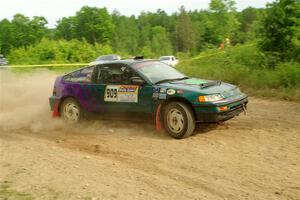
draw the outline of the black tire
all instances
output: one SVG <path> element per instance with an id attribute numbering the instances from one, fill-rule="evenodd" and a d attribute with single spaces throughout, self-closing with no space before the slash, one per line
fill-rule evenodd
<path id="1" fill-rule="evenodd" d="M 196 126 L 195 122 L 195 118 L 193 112 L 190 107 L 184 103 L 178 102 L 171 102 L 164 106 L 162 114 L 163 114 L 163 119 L 164 127 L 167 133 L 171 136 L 177 139 L 180 139 L 188 137 L 194 132 Z"/>
<path id="2" fill-rule="evenodd" d="M 79 122 L 81 120 L 82 116 L 82 110 L 78 102 L 73 98 L 67 98 L 65 99 L 64 99 L 60 106 L 60 114 L 61 116 L 66 122 L 74 124 Z"/>

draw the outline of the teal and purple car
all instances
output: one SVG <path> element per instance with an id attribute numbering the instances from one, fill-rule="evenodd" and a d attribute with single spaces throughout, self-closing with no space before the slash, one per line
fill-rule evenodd
<path id="1" fill-rule="evenodd" d="M 103 116 L 110 114 L 133 116 L 145 115 L 151 116 L 156 125 L 157 130 L 163 128 L 173 137 L 178 139 L 190 136 L 194 131 L 197 123 L 207 123 L 225 121 L 234 117 L 245 111 L 248 100 L 247 95 L 241 92 L 238 87 L 230 84 L 219 81 L 214 81 L 188 77 L 171 67 L 161 62 L 153 60 L 134 59 L 130 60 L 123 60 L 113 61 L 86 67 L 58 77 L 55 82 L 53 94 L 49 99 L 51 108 L 54 116 L 61 116 L 68 122 L 75 123 L 80 121 L 85 113 L 91 112 Z"/>

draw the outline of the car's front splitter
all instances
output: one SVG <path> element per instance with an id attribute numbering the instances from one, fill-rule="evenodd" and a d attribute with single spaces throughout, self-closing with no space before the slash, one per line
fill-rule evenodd
<path id="1" fill-rule="evenodd" d="M 206 122 L 204 123 L 216 122 L 225 121 L 234 117 L 245 111 L 245 110 L 247 106 L 248 100 L 249 99 L 245 98 L 234 102 L 227 103 L 229 104 L 216 105 L 209 107 L 207 106 L 203 107 L 199 106 L 195 107 L 197 122 Z M 223 111 L 219 111 L 219 108 L 224 106 L 229 110 Z"/>

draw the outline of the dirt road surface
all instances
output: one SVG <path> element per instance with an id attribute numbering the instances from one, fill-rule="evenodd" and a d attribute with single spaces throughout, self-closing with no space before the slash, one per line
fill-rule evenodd
<path id="1" fill-rule="evenodd" d="M 300 198 L 300 103 L 250 98 L 248 113 L 220 125 L 204 125 L 199 127 L 194 136 L 183 140 L 175 140 L 163 133 L 159 133 L 154 130 L 154 126 L 150 123 L 104 120 L 94 120 L 85 122 L 77 126 L 67 126 L 59 119 L 52 119 L 47 100 L 51 92 L 55 74 L 45 70 L 40 70 L 33 74 L 15 75 L 7 71 L 1 71 L 0 76 L 1 80 L 0 97 L 0 199 L 119 199 L 124 200 L 143 199 L 188 199 L 209 200 L 254 199 L 288 199 L 295 200 Z"/>

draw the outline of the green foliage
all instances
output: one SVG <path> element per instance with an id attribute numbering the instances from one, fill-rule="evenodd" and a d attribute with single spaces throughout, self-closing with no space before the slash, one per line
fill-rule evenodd
<path id="1" fill-rule="evenodd" d="M 240 24 L 235 15 L 235 2 L 231 0 L 212 0 L 210 4 L 210 9 L 212 13 L 208 16 L 211 22 L 211 26 L 214 28 L 211 28 L 211 32 L 213 33 L 215 37 L 212 41 L 216 44 L 220 44 L 220 43 L 225 41 L 226 38 L 232 39 L 234 38 L 234 34 L 238 29 Z"/>
<path id="2" fill-rule="evenodd" d="M 238 85 L 247 92 L 254 95 L 259 96 L 278 97 L 284 99 L 300 101 L 300 63 L 280 63 L 276 69 L 272 70 L 260 67 L 260 63 L 263 61 L 263 57 L 258 52 L 257 47 L 253 44 L 248 44 L 246 45 L 242 45 L 224 50 L 211 50 L 201 54 L 193 59 L 188 59 L 181 62 L 177 68 L 190 76 L 205 78 L 207 79 L 220 80 Z"/>
<path id="3" fill-rule="evenodd" d="M 0 52 L 4 54 L 7 54 L 12 47 L 13 45 L 12 41 L 14 37 L 13 35 L 12 28 L 12 24 L 6 19 L 5 19 L 0 22 Z"/>
<path id="4" fill-rule="evenodd" d="M 259 28 L 259 21 L 261 20 L 262 16 L 262 9 L 258 9 L 250 7 L 245 9 L 242 12 L 237 15 L 240 25 L 240 30 L 235 34 L 236 36 L 236 42 L 239 43 L 244 43 L 248 41 L 252 41 L 255 40 L 256 36 L 257 29 Z"/>
<path id="5" fill-rule="evenodd" d="M 6 183 L 0 185 L 0 199 L 5 199 L 10 200 L 8 199 L 21 200 L 33 200 L 34 198 L 31 194 L 23 192 L 15 191 L 17 190 L 12 189 L 10 185 Z"/>
<path id="6" fill-rule="evenodd" d="M 233 0 L 211 0 L 211 1 L 209 5 L 211 11 L 219 13 L 227 13 L 229 11 L 235 11 L 235 1 Z"/>
<path id="7" fill-rule="evenodd" d="M 59 39 L 61 38 L 66 40 L 70 40 L 76 37 L 75 28 L 74 29 L 75 23 L 75 17 L 64 17 L 60 20 L 59 20 L 55 30 L 55 38 Z"/>
<path id="8" fill-rule="evenodd" d="M 164 28 L 160 26 L 156 26 L 151 29 L 151 48 L 152 56 L 150 57 L 159 57 L 162 55 L 168 55 L 172 53 L 172 51 L 171 42 L 170 42 L 166 31 L 165 28 Z"/>
<path id="9" fill-rule="evenodd" d="M 300 15 L 300 2 L 297 0 L 277 0 L 273 3 L 268 5 L 266 11 L 265 15 L 262 22 L 261 39 L 259 47 L 263 51 L 267 61 L 268 66 L 274 68 L 277 63 L 281 61 L 300 61 L 298 56 L 294 54 L 294 49 L 299 49 L 299 43 Z"/>
<path id="10" fill-rule="evenodd" d="M 94 45 L 89 44 L 86 40 L 81 41 L 74 39 L 69 41 L 63 40 L 58 40 L 58 41 L 46 39 L 42 39 L 40 43 L 30 46 L 26 48 L 20 48 L 12 49 L 9 55 L 8 54 L 8 58 L 12 64 L 32 64 L 55 63 L 69 63 L 84 62 L 82 63 L 90 62 L 100 55 L 112 53 L 112 48 L 108 45 L 102 45 L 98 44 Z"/>
<path id="11" fill-rule="evenodd" d="M 160 26 L 156 26 L 156 27 L 151 28 L 151 36 L 147 42 L 145 44 L 142 50 L 142 55 L 147 58 L 157 58 L 161 56 L 162 55 L 168 55 L 172 53 L 172 49 L 171 42 L 170 42 L 166 31 L 165 28 L 164 28 Z"/>
<path id="12" fill-rule="evenodd" d="M 68 41 L 75 39 L 85 41 L 91 44 L 111 45 L 114 52 L 124 55 L 140 55 L 142 51 L 147 57 L 157 57 L 168 54 L 175 54 L 179 52 L 185 53 L 193 55 L 201 51 L 217 47 L 228 38 L 233 44 L 246 42 L 254 38 L 254 31 L 258 20 L 257 15 L 261 12 L 254 8 L 240 16 L 234 7 L 235 3 L 233 0 L 211 0 L 210 8 L 206 10 L 201 10 L 187 11 L 182 7 L 176 12 L 170 15 L 160 9 L 155 12 L 142 12 L 138 17 L 132 16 L 129 17 L 122 15 L 116 10 L 110 15 L 105 8 L 98 8 L 85 6 L 80 9 L 74 16 L 64 17 L 57 22 L 57 26 L 52 30 L 46 29 L 47 20 L 42 17 L 34 17 L 31 19 L 20 14 L 15 15 L 11 22 L 5 19 L 0 22 L 0 53 L 8 54 L 10 49 L 19 47 L 26 49 L 30 46 L 34 45 L 43 38 L 48 38 L 58 40 L 62 39 Z M 52 58 L 48 54 L 46 57 Z"/>
<path id="13" fill-rule="evenodd" d="M 115 25 L 115 30 L 114 32 L 112 45 L 115 52 L 119 52 L 122 54 L 129 54 L 134 55 L 139 49 L 139 32 L 137 24 L 137 20 L 133 16 L 129 18 L 125 16 L 122 16 L 116 11 L 112 14 L 113 22 Z"/>
<path id="14" fill-rule="evenodd" d="M 62 38 L 68 40 L 75 38 L 80 39 L 84 39 L 93 44 L 98 43 L 110 43 L 112 39 L 112 34 L 114 30 L 114 26 L 111 15 L 107 11 L 105 8 L 99 8 L 84 6 L 81 10 L 77 12 L 75 16 L 64 18 L 58 22 L 56 34 L 56 38 Z"/>
<path id="15" fill-rule="evenodd" d="M 0 21 L 0 52 L 7 54 L 11 48 L 22 47 L 26 47 L 39 41 L 44 37 L 48 36 L 49 30 L 44 26 L 47 24 L 47 20 L 43 17 L 38 17 L 36 16 L 31 20 L 27 17 L 21 14 L 16 14 L 13 18 L 11 22 L 6 19 Z"/>
<path id="16" fill-rule="evenodd" d="M 192 22 L 184 7 L 181 7 L 178 21 L 176 28 L 176 33 L 177 43 L 176 50 L 178 51 L 185 52 L 189 52 L 194 50 L 195 44 L 195 36 L 192 24 Z"/>

